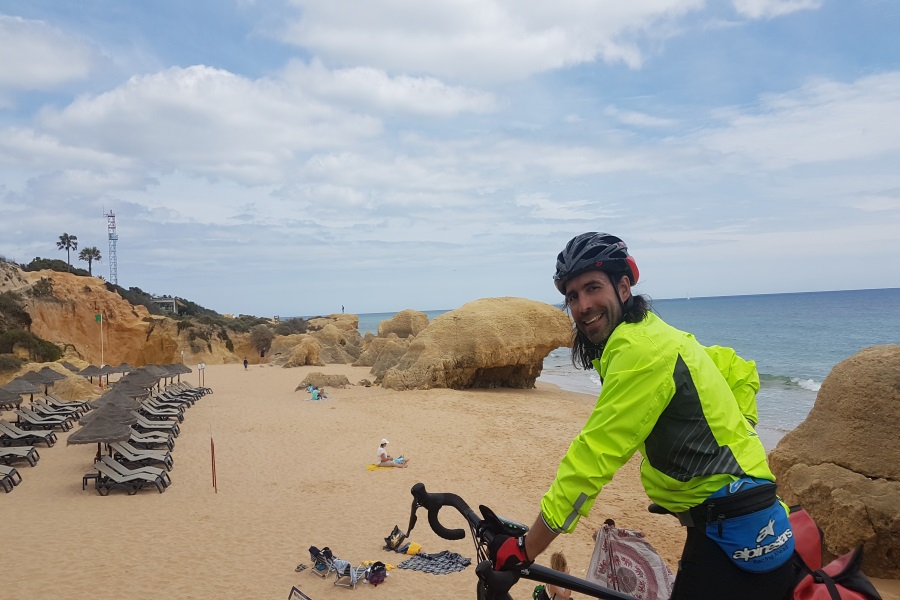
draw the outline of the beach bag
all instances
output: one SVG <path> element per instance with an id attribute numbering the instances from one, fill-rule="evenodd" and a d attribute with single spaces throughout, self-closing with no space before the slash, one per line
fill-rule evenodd
<path id="1" fill-rule="evenodd" d="M 539 585 L 534 588 L 532 596 L 532 600 L 551 600 L 548 594 L 544 585 Z"/>
<path id="2" fill-rule="evenodd" d="M 612 519 L 608 519 L 597 533 L 595 547 L 585 579 L 603 586 L 632 595 L 639 600 L 664 600 L 670 598 L 675 578 L 666 564 L 641 532 L 617 527 Z"/>
<path id="3" fill-rule="evenodd" d="M 385 564 L 380 561 L 376 561 L 368 568 L 366 576 L 366 580 L 370 583 L 377 586 L 379 584 L 385 581 L 387 572 Z"/>
<path id="4" fill-rule="evenodd" d="M 881 600 L 881 596 L 861 570 L 863 555 L 862 546 L 835 559 L 826 566 L 822 566 L 823 537 L 822 532 L 808 513 L 800 507 L 791 507 L 789 516 L 795 539 L 795 561 L 800 567 L 801 578 L 793 593 L 792 600 Z"/>
<path id="5" fill-rule="evenodd" d="M 384 537 L 385 543 L 384 549 L 398 551 L 403 542 L 408 537 L 404 533 L 400 531 L 398 526 L 395 525 L 391 533 L 385 539 Z"/>

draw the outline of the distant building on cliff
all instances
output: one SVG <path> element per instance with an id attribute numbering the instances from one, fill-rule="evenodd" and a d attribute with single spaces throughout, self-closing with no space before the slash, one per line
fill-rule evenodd
<path id="1" fill-rule="evenodd" d="M 178 299 L 169 297 L 154 297 L 150 300 L 164 313 L 177 315 L 181 314 L 186 307 L 186 305 Z"/>

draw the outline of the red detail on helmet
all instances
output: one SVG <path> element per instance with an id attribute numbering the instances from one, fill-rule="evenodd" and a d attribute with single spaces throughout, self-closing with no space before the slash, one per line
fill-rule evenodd
<path id="1" fill-rule="evenodd" d="M 639 279 L 639 271 L 636 262 L 632 256 L 627 256 L 626 260 L 630 267 L 633 275 L 633 279 L 632 284 L 633 285 L 637 283 Z"/>

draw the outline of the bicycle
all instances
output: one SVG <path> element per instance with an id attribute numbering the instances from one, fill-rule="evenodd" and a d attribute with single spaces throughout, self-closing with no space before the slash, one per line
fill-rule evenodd
<path id="1" fill-rule="evenodd" d="M 517 571 L 494 571 L 488 555 L 488 545 L 497 534 L 519 536 L 529 531 L 527 526 L 498 516 L 488 507 L 480 505 L 481 518 L 459 495 L 451 493 L 428 493 L 423 483 L 417 483 L 410 489 L 413 497 L 409 524 L 406 535 L 410 534 L 417 521 L 417 508 L 427 509 L 428 523 L 435 534 L 446 540 L 460 540 L 466 537 L 465 529 L 449 529 L 443 526 L 439 519 L 439 510 L 444 507 L 453 507 L 467 520 L 475 544 L 478 563 L 475 570 L 478 577 L 477 600 L 511 600 L 509 590 L 521 579 L 568 588 L 572 591 L 593 598 L 608 600 L 637 600 L 631 596 L 567 574 L 536 564 Z"/>

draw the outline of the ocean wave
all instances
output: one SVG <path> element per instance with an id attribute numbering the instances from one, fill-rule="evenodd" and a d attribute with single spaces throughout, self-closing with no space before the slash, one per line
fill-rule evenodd
<path id="1" fill-rule="evenodd" d="M 810 378 L 794 377 L 778 375 L 760 374 L 760 380 L 761 386 L 786 386 L 790 387 L 794 386 L 806 390 L 814 392 L 819 392 L 822 383 Z"/>

